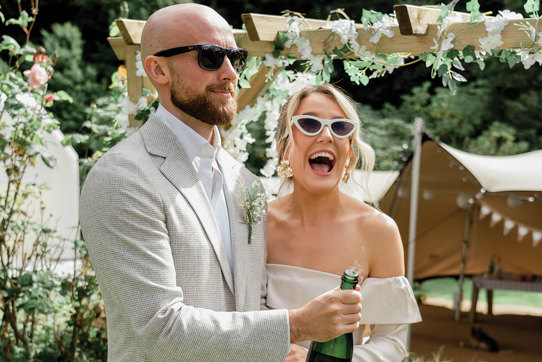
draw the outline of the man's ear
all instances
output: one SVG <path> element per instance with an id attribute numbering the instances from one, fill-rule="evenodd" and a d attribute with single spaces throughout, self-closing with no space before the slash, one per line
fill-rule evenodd
<path id="1" fill-rule="evenodd" d="M 152 79 L 156 84 L 163 85 L 168 83 L 170 79 L 169 76 L 170 76 L 169 69 L 165 60 L 155 56 L 151 55 L 146 58 L 144 64 L 145 69 L 148 77 Z"/>

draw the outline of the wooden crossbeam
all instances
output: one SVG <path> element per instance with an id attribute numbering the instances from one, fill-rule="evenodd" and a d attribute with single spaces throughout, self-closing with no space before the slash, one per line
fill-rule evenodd
<path id="1" fill-rule="evenodd" d="M 434 41 L 437 37 L 438 24 L 428 24 L 424 35 L 416 36 L 402 35 L 398 25 L 390 29 L 395 33 L 391 39 L 383 35 L 377 45 L 369 41 L 371 34 L 363 29 L 362 25 L 355 24 L 358 31 L 358 43 L 374 53 L 406 53 L 416 56 L 425 52 L 433 52 Z M 468 45 L 473 45 L 477 50 L 481 49 L 479 39 L 488 35 L 483 22 L 458 22 L 450 25 L 446 30 L 455 34 L 456 38 L 453 49 L 461 50 Z M 520 19 L 516 20 L 510 20 L 508 25 L 501 33 L 503 44 L 496 49 L 511 49 L 525 47 L 532 45 L 526 33 L 518 31 L 518 25 L 530 23 L 538 32 L 542 31 L 542 22 L 538 23 L 536 19 Z M 301 30 L 300 36 L 308 39 L 312 48 L 312 54 L 317 55 L 331 54 L 335 47 L 342 48 L 343 46 L 338 35 L 333 33 L 331 29 L 317 29 L 313 30 Z M 252 56 L 263 56 L 274 51 L 274 45 L 272 41 L 251 41 L 247 36 L 240 39 L 239 45 L 247 49 Z M 268 19 L 264 24 L 260 16 L 252 18 L 256 26 L 262 26 L 279 30 L 284 30 L 284 20 L 278 20 L 274 17 Z M 300 55 L 295 46 L 283 52 L 295 57 Z M 261 34 L 269 34 L 269 30 L 264 29 Z"/>
<path id="2" fill-rule="evenodd" d="M 358 33 L 358 43 L 374 53 L 405 53 L 415 56 L 425 52 L 433 52 L 434 41 L 437 37 L 438 27 L 436 20 L 440 14 L 440 9 L 402 5 L 394 6 L 400 26 L 390 28 L 395 33 L 391 39 L 383 35 L 377 45 L 369 41 L 371 34 L 365 30 L 361 24 L 355 24 Z M 262 57 L 275 51 L 274 41 L 279 31 L 284 31 L 287 26 L 287 17 L 256 14 L 243 14 L 242 18 L 246 26 L 247 31 L 234 29 L 234 35 L 237 45 L 248 50 L 249 55 Z M 142 84 L 152 88 L 148 80 L 135 75 L 135 56 L 140 47 L 142 31 L 145 21 L 126 19 L 118 19 L 116 22 L 123 37 L 111 37 L 107 39 L 118 59 L 126 62 L 128 77 L 128 91 L 131 102 L 136 102 L 142 94 Z M 334 47 L 343 48 L 339 36 L 330 29 L 322 29 L 327 21 L 314 19 L 301 19 L 300 36 L 308 39 L 314 55 L 332 54 Z M 470 13 L 454 13 L 463 21 L 451 24 L 446 31 L 455 34 L 454 49 L 460 50 L 469 45 L 481 50 L 479 39 L 488 36 L 483 22 L 470 22 Z M 532 25 L 538 33 L 542 30 L 542 23 L 534 19 L 511 20 L 501 33 L 502 44 L 496 49 L 512 49 L 532 46 L 532 42 L 524 31 L 518 31 L 519 26 Z M 267 69 L 262 65 L 259 72 L 251 78 L 251 88 L 241 89 L 238 98 L 240 110 L 252 103 L 267 88 L 266 77 Z M 294 45 L 291 49 L 286 49 L 282 53 L 296 57 L 300 55 Z"/>
<path id="3" fill-rule="evenodd" d="M 247 30 L 250 41 L 275 41 L 278 32 L 287 28 L 287 18 L 282 16 L 275 16 L 252 13 L 241 14 L 241 16 Z M 301 19 L 300 29 L 305 30 L 311 30 L 318 29 L 326 25 L 327 21 L 314 19 L 305 19 Z"/>
<path id="4" fill-rule="evenodd" d="M 132 45 L 141 43 L 141 35 L 143 28 L 145 24 L 145 21 L 138 20 L 124 19 L 117 19 L 116 23 L 119 29 L 126 44 Z"/>
<path id="5" fill-rule="evenodd" d="M 426 7 L 400 4 L 393 7 L 398 22 L 401 35 L 425 35 L 429 24 L 436 24 L 441 12 L 440 7 Z M 470 22 L 470 14 L 468 13 L 453 11 L 449 15 L 463 22 Z"/>
<path id="6" fill-rule="evenodd" d="M 126 60 L 126 44 L 123 38 L 121 37 L 108 37 L 107 39 L 115 54 L 118 60 Z"/>

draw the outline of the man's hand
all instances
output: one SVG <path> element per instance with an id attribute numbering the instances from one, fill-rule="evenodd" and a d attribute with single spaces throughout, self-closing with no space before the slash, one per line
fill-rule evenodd
<path id="1" fill-rule="evenodd" d="M 325 293 L 317 297 L 299 309 L 289 310 L 290 326 L 290 338 L 291 342 L 307 340 L 318 341 L 327 341 L 340 335 L 354 331 L 358 329 L 361 316 L 361 296 L 358 285 L 355 290 L 341 290 L 338 288 Z"/>
<path id="2" fill-rule="evenodd" d="M 286 362 L 302 362 L 306 361 L 306 358 L 308 353 L 307 349 L 303 348 L 303 347 L 293 344 L 292 343 L 290 351 L 286 357 Z"/>

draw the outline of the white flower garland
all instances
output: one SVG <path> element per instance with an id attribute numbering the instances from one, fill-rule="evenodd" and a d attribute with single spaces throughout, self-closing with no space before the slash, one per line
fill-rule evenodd
<path id="1" fill-rule="evenodd" d="M 485 17 L 484 21 L 485 27 L 488 33 L 488 37 L 480 38 L 479 42 L 482 49 L 489 53 L 492 50 L 503 44 L 501 37 L 501 33 L 508 24 L 510 20 L 519 19 L 523 19 L 523 15 L 515 13 L 508 10 L 503 11 L 499 11 L 499 14 L 495 17 Z"/>
<path id="2" fill-rule="evenodd" d="M 243 163 L 248 159 L 249 154 L 246 147 L 256 141 L 247 128 L 248 124 L 263 119 L 266 137 L 265 141 L 268 145 L 265 154 L 268 159 L 264 167 L 259 171 L 266 177 L 272 177 L 275 173 L 276 166 L 278 162 L 278 157 L 275 138 L 280 110 L 286 100 L 287 96 L 296 92 L 309 84 L 315 84 L 316 76 L 311 73 L 297 73 L 282 71 L 271 84 L 268 91 L 263 95 L 257 98 L 254 105 L 246 107 L 237 114 L 228 130 L 221 130 L 223 146 L 234 158 Z"/>
<path id="3" fill-rule="evenodd" d="M 343 59 L 345 70 L 353 82 L 366 85 L 370 79 L 384 75 L 405 64 L 405 60 L 412 56 L 408 53 L 392 54 L 376 54 L 358 43 L 359 32 L 354 21 L 347 19 L 328 21 L 324 27 L 338 36 L 344 47 L 326 56 L 313 55 L 310 41 L 300 35 L 302 19 L 288 16 L 286 30 L 278 34 L 283 47 L 265 55 L 261 61 L 270 69 L 285 68 L 297 59 L 307 61 L 309 65 L 305 73 L 282 71 L 271 84 L 265 95 L 259 97 L 252 106 L 248 106 L 237 114 L 228 130 L 222 130 L 223 145 L 239 162 L 245 162 L 249 155 L 247 147 L 256 141 L 246 127 L 252 122 L 263 122 L 267 146 L 266 150 L 267 164 L 259 171 L 266 177 L 273 176 L 278 163 L 275 137 L 280 109 L 288 96 L 308 84 L 315 84 L 328 77 L 333 67 L 330 63 L 332 59 Z M 453 50 L 458 35 L 448 31 L 451 24 L 464 21 L 460 15 L 450 11 L 442 4 L 441 9 L 441 17 L 431 51 L 420 56 L 431 69 L 431 77 L 438 75 L 442 78 L 443 85 L 455 92 L 455 82 L 466 82 L 466 78 L 455 70 L 464 71 L 463 62 L 477 62 L 482 70 L 485 59 L 503 44 L 501 34 L 510 20 L 523 19 L 522 15 L 508 10 L 500 11 L 496 17 L 487 17 L 480 13 L 477 0 L 471 0 L 466 7 L 470 8 L 472 18 L 484 24 L 488 36 L 477 39 L 482 50 L 475 50 L 474 46 L 469 44 L 461 51 Z M 531 47 L 527 44 L 525 48 L 505 51 L 501 55 L 501 59 L 507 61 L 512 65 L 520 61 L 526 70 L 536 63 L 542 66 L 542 34 L 529 24 L 521 24 L 518 28 L 526 33 L 532 42 Z M 366 31 L 370 31 L 370 42 L 376 44 L 381 40 L 383 35 L 390 38 L 395 35 L 392 28 L 398 24 L 394 14 L 377 14 L 369 11 L 369 18 L 362 19 Z M 125 99 L 125 113 L 118 116 L 127 124 L 128 114 L 134 114 L 147 106 L 146 100 L 140 99 L 136 105 Z M 524 8 L 533 18 L 538 19 L 538 7 L 533 0 L 528 0 Z M 138 77 L 145 75 L 138 51 L 136 65 Z M 300 56 L 296 58 L 287 55 L 287 50 L 295 45 Z M 459 54 L 451 59 L 449 51 Z"/>

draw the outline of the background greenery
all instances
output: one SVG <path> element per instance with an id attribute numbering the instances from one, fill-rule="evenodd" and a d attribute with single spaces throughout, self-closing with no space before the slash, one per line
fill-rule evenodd
<path id="1" fill-rule="evenodd" d="M 475 65 L 466 64 L 467 83 L 460 86 L 455 96 L 441 86 L 440 79 L 431 79 L 429 71 L 422 62 L 395 70 L 391 75 L 371 80 L 368 86 L 355 86 L 344 73 L 340 64 L 336 64 L 332 82 L 342 87 L 361 105 L 360 112 L 365 122 L 365 137 L 376 150 L 378 170 L 400 169 L 410 153 L 409 146 L 410 130 L 414 117 L 420 116 L 425 120 L 427 132 L 435 138 L 459 149 L 480 154 L 499 155 L 513 154 L 542 148 L 542 74 L 538 65 L 526 70 L 520 65 L 510 69 L 508 65 L 494 59 L 488 62 L 483 72 Z M 61 130 L 68 134 L 72 133 L 91 134 L 87 122 L 97 101 L 107 95 L 112 75 L 120 64 L 106 40 L 110 26 L 116 17 L 143 19 L 158 8 L 183 1 L 167 0 L 110 0 L 73 0 L 68 2 L 61 0 L 41 0 L 39 4 L 38 20 L 31 35 L 31 41 L 43 45 L 49 51 L 57 50 L 59 56 L 54 77 L 50 83 L 50 90 L 66 90 L 76 101 L 72 104 L 54 103 L 53 111 L 61 123 Z M 306 17 L 325 19 L 331 10 L 341 8 L 354 20 L 360 19 L 363 8 L 388 13 L 392 12 L 392 3 L 384 0 L 365 0 L 361 6 L 358 1 L 332 0 L 301 0 L 296 2 L 263 0 L 250 2 L 240 0 L 224 1 L 213 0 L 197 2 L 214 7 L 236 28 L 242 28 L 241 13 L 248 12 L 278 15 L 285 9 L 300 12 Z M 523 13 L 523 0 L 487 0 L 481 3 L 481 11 L 494 11 L 506 9 Z M 264 163 L 263 157 L 266 145 L 261 141 L 250 147 L 251 155 L 248 167 L 257 172 Z M 18 16 L 17 4 L 12 0 L 0 0 L 0 5 L 7 18 Z M 0 33 L 6 33 L 19 40 L 26 36 L 17 27 L 0 28 Z M 97 150 L 73 143 L 81 157 L 85 157 Z M 431 5 L 439 2 L 415 0 L 408 4 Z M 458 3 L 455 10 L 465 10 L 466 0 Z M 21 1 L 21 7 L 28 6 L 27 1 Z"/>
<path id="2" fill-rule="evenodd" d="M 364 123 L 363 137 L 376 149 L 378 170 L 399 170 L 410 154 L 410 130 L 414 118 L 420 116 L 425 120 L 427 131 L 434 137 L 460 149 L 481 154 L 498 155 L 512 154 L 542 148 L 542 73 L 537 65 L 526 71 L 521 65 L 511 68 L 495 59 L 488 62 L 483 72 L 475 66 L 467 68 L 466 75 L 469 82 L 459 87 L 454 97 L 447 88 L 442 88 L 439 79 L 432 80 L 423 63 L 398 69 L 390 75 L 372 80 L 367 87 L 353 85 L 337 63 L 331 81 L 343 88 L 359 103 L 359 112 Z M 117 71 L 119 64 L 106 39 L 114 18 L 146 19 L 155 9 L 180 1 L 168 0 L 70 0 L 41 0 L 39 4 L 37 21 L 30 35 L 30 45 L 42 45 L 54 61 L 55 72 L 46 89 L 53 92 L 66 91 L 73 99 L 72 103 L 55 101 L 50 109 L 79 155 L 82 182 L 91 165 L 107 150 L 127 135 L 115 119 L 122 106 L 119 100 L 124 96 L 126 84 Z M 14 273 L 11 267 L 0 270 L 1 282 L 0 299 L 5 307 L 9 303 L 20 318 L 14 325 L 30 336 L 30 343 L 23 343 L 3 320 L 1 325 L 0 356 L 15 360 L 104 360 L 106 355 L 105 316 L 96 280 L 91 268 L 84 241 L 70 241 L 83 265 L 68 276 L 54 276 L 47 270 Z M 236 28 L 242 27 L 240 13 L 251 12 L 279 15 L 285 8 L 302 13 L 307 17 L 325 19 L 331 10 L 342 8 L 352 19 L 359 20 L 362 10 L 358 1 L 299 0 L 293 9 L 290 2 L 263 0 L 251 3 L 236 0 L 221 2 L 216 0 L 200 2 L 215 8 Z M 263 127 L 255 122 L 248 126 L 257 140 L 251 149 L 248 167 L 257 173 L 264 163 L 265 146 Z M 454 278 L 426 280 L 420 292 L 429 297 L 450 298 L 458 286 Z M 497 291 L 494 297 L 494 303 L 541 306 L 541 294 Z M 1 11 L 6 19 L 17 18 L 21 8 L 29 12 L 36 0 L 0 0 Z M 484 0 L 482 11 L 512 10 L 522 12 L 523 0 Z M 389 14 L 392 10 L 391 2 L 382 0 L 365 0 L 362 7 Z M 6 26 L 1 22 L 0 33 L 12 36 L 22 45 L 27 35 L 17 26 Z M 1 52 L 0 75 L 6 76 L 13 62 L 7 52 Z M 28 230 L 23 217 L 17 232 Z M 466 299 L 470 298 L 470 280 L 465 285 Z M 435 2 L 409 1 L 410 4 L 430 5 Z M 6 230 L 15 228 L 1 217 Z M 44 238 L 36 238 L 36 245 L 43 245 Z M 457 10 L 464 10 L 464 1 L 458 4 Z M 16 214 L 24 215 L 23 210 L 15 209 Z M 4 143 L 5 152 L 12 150 Z M 485 300 L 485 294 L 481 293 L 480 300 Z M 25 165 L 34 161 L 24 159 Z"/>
<path id="3" fill-rule="evenodd" d="M 517 305 L 534 307 L 539 308 L 542 306 L 542 293 L 534 292 L 503 290 L 495 290 L 493 294 L 493 304 L 510 305 Z M 458 280 L 455 278 L 434 278 L 426 280 L 422 283 L 418 293 L 426 297 L 453 300 L 453 293 L 458 291 Z M 463 301 L 471 300 L 472 282 L 471 278 L 464 278 L 464 289 Z M 481 290 L 477 301 L 482 302 L 487 302 L 486 290 Z"/>

